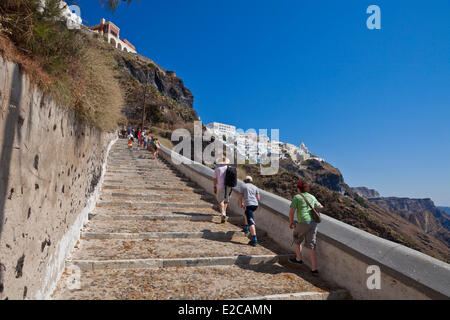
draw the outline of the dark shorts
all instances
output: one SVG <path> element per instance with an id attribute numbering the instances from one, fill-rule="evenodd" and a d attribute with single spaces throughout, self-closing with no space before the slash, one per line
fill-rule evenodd
<path id="1" fill-rule="evenodd" d="M 316 222 L 300 222 L 295 225 L 295 228 L 293 234 L 293 241 L 296 245 L 300 245 L 304 240 L 305 243 L 305 247 L 315 251 L 316 247 L 317 224 Z"/>
<path id="2" fill-rule="evenodd" d="M 255 225 L 253 214 L 255 210 L 256 211 L 258 207 L 259 206 L 246 206 L 245 214 L 247 219 L 247 222 L 249 226 Z"/>

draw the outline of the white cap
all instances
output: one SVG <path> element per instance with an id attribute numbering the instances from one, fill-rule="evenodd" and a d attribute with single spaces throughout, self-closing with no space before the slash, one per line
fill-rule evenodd
<path id="1" fill-rule="evenodd" d="M 251 176 L 246 176 L 245 179 L 245 181 L 252 182 L 253 182 L 253 180 Z"/>

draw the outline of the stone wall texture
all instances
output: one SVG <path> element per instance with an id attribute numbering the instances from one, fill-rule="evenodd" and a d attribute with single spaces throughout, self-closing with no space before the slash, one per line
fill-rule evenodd
<path id="1" fill-rule="evenodd" d="M 116 135 L 112 132 L 106 133 L 77 121 L 73 111 L 59 107 L 51 98 L 32 85 L 29 79 L 16 64 L 6 61 L 0 57 L 0 243 L 0 299 L 44 299 L 48 297 L 64 268 L 64 260 L 78 239 L 80 229 L 87 220 L 88 211 L 94 201 L 103 172 L 108 149 Z"/>

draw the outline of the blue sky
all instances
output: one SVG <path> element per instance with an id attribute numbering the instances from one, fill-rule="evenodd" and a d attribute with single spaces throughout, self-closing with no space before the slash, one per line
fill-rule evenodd
<path id="1" fill-rule="evenodd" d="M 97 24 L 103 16 L 121 27 L 121 36 L 135 45 L 138 52 L 154 60 L 166 70 L 175 70 L 195 96 L 194 106 L 204 123 L 215 121 L 231 124 L 243 129 L 280 129 L 280 140 L 298 145 L 303 141 L 313 153 L 322 157 L 341 170 L 349 186 L 364 186 L 377 189 L 383 196 L 430 197 L 439 205 L 450 205 L 450 4 L 449 0 L 417 1 L 373 1 L 356 0 L 336 1 L 314 0 L 276 1 L 254 0 L 236 1 L 197 0 L 158 1 L 142 0 L 129 6 L 123 5 L 113 14 L 100 6 L 97 0 L 79 0 L 82 18 L 90 25 Z M 381 8 L 381 30 L 368 30 L 366 8 L 374 3 Z"/>

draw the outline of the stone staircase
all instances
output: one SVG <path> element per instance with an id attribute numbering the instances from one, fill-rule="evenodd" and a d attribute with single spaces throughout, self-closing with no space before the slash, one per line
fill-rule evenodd
<path id="1" fill-rule="evenodd" d="M 229 216 L 227 222 L 222 225 L 213 197 L 187 179 L 180 175 L 163 160 L 153 160 L 150 153 L 135 147 L 131 150 L 127 148 L 126 141 L 121 139 L 112 147 L 99 201 L 83 230 L 80 239 L 66 263 L 66 269 L 52 295 L 52 299 L 241 299 L 245 298 L 262 299 L 346 299 L 346 291 L 331 286 L 320 278 L 313 277 L 306 266 L 292 266 L 286 259 L 293 255 L 281 249 L 262 232 L 258 235 L 259 245 L 255 247 L 249 246 L 247 235 L 242 232 L 243 216 Z M 80 285 L 74 285 L 78 279 Z"/>

